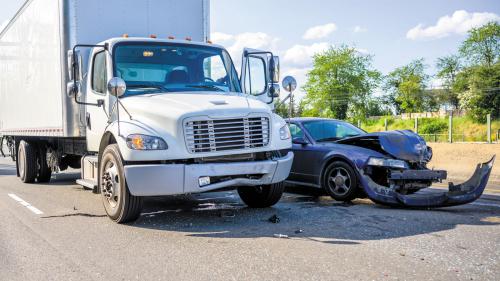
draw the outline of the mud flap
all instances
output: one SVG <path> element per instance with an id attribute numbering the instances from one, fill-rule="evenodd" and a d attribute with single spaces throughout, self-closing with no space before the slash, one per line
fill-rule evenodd
<path id="1" fill-rule="evenodd" d="M 456 185 L 450 182 L 448 191 L 434 190 L 423 190 L 411 195 L 403 195 L 387 187 L 377 184 L 369 177 L 364 175 L 363 171 L 359 171 L 361 176 L 360 181 L 366 193 L 371 200 L 380 204 L 394 206 L 422 208 L 432 208 L 453 206 L 465 204 L 475 201 L 481 196 L 486 186 L 496 157 L 494 155 L 491 160 L 485 163 L 478 164 L 474 173 L 471 178 L 463 183 Z"/>

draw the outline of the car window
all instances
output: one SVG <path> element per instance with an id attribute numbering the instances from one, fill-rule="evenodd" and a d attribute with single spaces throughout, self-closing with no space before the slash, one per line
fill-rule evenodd
<path id="1" fill-rule="evenodd" d="M 316 121 L 310 121 L 303 124 L 306 129 L 315 141 L 332 141 L 358 135 L 365 133 L 358 128 L 348 123 L 339 121 L 331 120 L 318 120 Z"/>
<path id="2" fill-rule="evenodd" d="M 302 130 L 298 125 L 294 124 L 289 124 L 290 131 L 292 136 L 292 138 L 304 138 L 304 134 Z"/>

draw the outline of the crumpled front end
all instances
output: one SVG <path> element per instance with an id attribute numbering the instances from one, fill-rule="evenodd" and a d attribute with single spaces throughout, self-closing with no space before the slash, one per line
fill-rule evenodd
<path id="1" fill-rule="evenodd" d="M 491 160 L 482 164 L 478 164 L 474 173 L 470 179 L 460 184 L 449 183 L 448 191 L 436 190 L 419 190 L 425 186 L 418 188 L 418 184 L 424 185 L 446 179 L 446 171 L 432 170 L 425 169 L 419 170 L 404 169 L 389 171 L 387 178 L 387 184 L 381 184 L 380 181 L 373 177 L 373 173 L 370 169 L 358 170 L 360 174 L 360 181 L 368 197 L 373 201 L 380 204 L 394 206 L 422 208 L 434 208 L 460 205 L 469 203 L 478 199 L 483 193 L 488 182 L 495 158 L 494 155 Z M 411 185 L 417 185 L 413 192 L 408 192 Z"/>

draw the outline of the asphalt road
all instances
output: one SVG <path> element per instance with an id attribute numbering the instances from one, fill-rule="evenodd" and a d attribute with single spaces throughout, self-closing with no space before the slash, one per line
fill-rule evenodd
<path id="1" fill-rule="evenodd" d="M 246 208 L 234 192 L 224 192 L 187 196 L 148 199 L 141 218 L 137 222 L 127 225 L 117 225 L 106 218 L 99 196 L 91 193 L 74 184 L 77 173 L 57 174 L 50 185 L 24 185 L 16 178 L 13 163 L 0 158 L 0 280 L 257 280 L 500 280 L 500 196 L 487 196 L 469 205 L 436 210 L 414 210 L 394 209 L 378 206 L 367 200 L 357 200 L 350 204 L 336 202 L 326 197 L 317 197 L 287 193 L 279 204 L 273 208 L 258 210 Z M 275 214 L 280 220 L 278 224 L 267 220 Z M 289 238 L 274 238 L 275 234 L 287 235 Z"/>

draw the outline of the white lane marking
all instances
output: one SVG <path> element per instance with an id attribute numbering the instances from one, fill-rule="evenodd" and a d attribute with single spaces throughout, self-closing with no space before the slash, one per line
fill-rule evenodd
<path id="1" fill-rule="evenodd" d="M 479 202 L 478 202 L 469 203 L 472 205 L 483 206 L 495 207 L 500 208 L 500 205 L 496 204 L 481 203 Z"/>
<path id="2" fill-rule="evenodd" d="M 43 213 L 43 212 L 30 204 L 19 197 L 17 195 L 13 194 L 8 194 L 9 198 L 10 197 L 22 205 L 27 208 L 34 213 L 38 215 L 44 214 Z"/>

